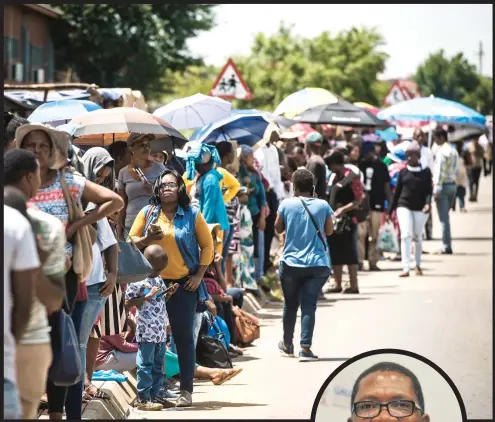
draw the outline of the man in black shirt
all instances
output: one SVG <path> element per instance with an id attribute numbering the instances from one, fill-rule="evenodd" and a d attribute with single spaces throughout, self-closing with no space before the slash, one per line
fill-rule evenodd
<path id="1" fill-rule="evenodd" d="M 370 211 L 369 216 L 369 228 L 368 237 L 369 241 L 368 250 L 369 271 L 379 271 L 377 264 L 380 256 L 377 246 L 377 239 L 383 213 L 387 213 L 386 200 L 390 205 L 392 198 L 392 193 L 390 183 L 390 178 L 387 166 L 376 156 L 373 142 L 363 142 L 362 149 L 363 160 L 359 167 L 363 174 L 364 178 L 364 189 L 368 197 L 369 207 Z"/>
<path id="2" fill-rule="evenodd" d="M 315 192 L 319 199 L 326 199 L 327 188 L 326 177 L 326 164 L 321 156 L 322 136 L 316 131 L 309 134 L 306 139 L 308 160 L 306 167 L 313 175 L 315 179 Z"/>

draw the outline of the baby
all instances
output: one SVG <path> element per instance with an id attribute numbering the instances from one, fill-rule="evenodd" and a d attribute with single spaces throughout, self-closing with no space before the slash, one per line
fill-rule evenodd
<path id="1" fill-rule="evenodd" d="M 168 257 L 165 251 L 159 245 L 152 245 L 145 248 L 144 255 L 153 269 L 152 273 L 143 281 L 129 284 L 125 293 L 126 307 L 136 306 L 137 310 L 136 323 L 136 341 L 139 347 L 136 360 L 137 370 L 137 381 L 138 399 L 135 406 L 138 410 L 149 411 L 156 411 L 167 408 L 176 406 L 159 395 L 163 389 L 163 382 L 164 376 L 163 371 L 166 347 L 167 327 L 169 323 L 166 308 L 166 300 L 174 294 L 179 286 L 175 284 L 168 289 L 160 275 L 168 263 Z"/>

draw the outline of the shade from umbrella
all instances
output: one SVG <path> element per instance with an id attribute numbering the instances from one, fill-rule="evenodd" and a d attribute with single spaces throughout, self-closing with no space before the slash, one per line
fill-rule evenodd
<path id="1" fill-rule="evenodd" d="M 390 121 L 432 121 L 449 124 L 459 124 L 477 127 L 484 128 L 486 123 L 486 118 L 482 115 L 474 110 L 460 103 L 431 96 L 401 102 L 397 104 L 387 108 L 379 113 L 377 117 Z"/>
<path id="2" fill-rule="evenodd" d="M 121 107 L 99 110 L 73 119 L 69 124 L 74 127 L 72 135 L 76 137 L 85 137 L 91 135 L 120 134 L 131 133 L 146 133 L 163 136 L 168 136 L 173 139 L 177 147 L 183 146 L 188 140 L 181 133 L 164 120 L 151 114 L 136 108 Z"/>
<path id="3" fill-rule="evenodd" d="M 362 102 L 355 102 L 354 105 L 355 105 L 366 110 L 370 112 L 374 115 L 376 116 L 379 113 L 380 109 L 368 103 Z"/>
<path id="4" fill-rule="evenodd" d="M 337 103 L 320 105 L 309 109 L 293 117 L 293 119 L 300 122 L 318 124 L 328 124 L 345 126 L 350 127 L 389 127 L 388 123 L 379 119 L 368 111 L 340 98 Z"/>
<path id="5" fill-rule="evenodd" d="M 29 123 L 48 123 L 54 126 L 58 126 L 61 124 L 67 123 L 74 118 L 80 116 L 84 115 L 97 110 L 101 110 L 103 108 L 94 102 L 83 100 L 60 100 L 43 104 L 34 110 L 28 118 Z"/>
<path id="6" fill-rule="evenodd" d="M 305 88 L 290 95 L 282 101 L 274 111 L 274 115 L 282 115 L 290 119 L 299 114 L 312 107 L 319 106 L 319 105 L 336 103 L 339 101 L 338 97 L 327 90 L 322 88 L 313 88 Z"/>
<path id="7" fill-rule="evenodd" d="M 253 146 L 263 138 L 266 129 L 270 121 L 262 114 L 234 114 L 195 131 L 190 138 L 191 141 L 197 141 L 205 143 L 227 141 L 233 140 L 237 141 L 239 145 L 245 144 L 251 146 Z"/>
<path id="8" fill-rule="evenodd" d="M 198 93 L 198 94 L 173 101 L 168 104 L 157 109 L 153 114 L 154 115 L 170 123 L 175 128 L 180 130 L 200 128 L 226 117 L 231 114 L 232 107 L 231 103 L 222 99 Z"/>

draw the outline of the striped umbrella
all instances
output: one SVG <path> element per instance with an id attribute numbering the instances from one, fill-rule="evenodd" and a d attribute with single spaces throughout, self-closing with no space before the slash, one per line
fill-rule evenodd
<path id="1" fill-rule="evenodd" d="M 354 105 L 355 105 L 366 110 L 370 112 L 374 115 L 377 116 L 377 115 L 380 111 L 380 109 L 367 103 L 363 102 L 355 102 Z"/>

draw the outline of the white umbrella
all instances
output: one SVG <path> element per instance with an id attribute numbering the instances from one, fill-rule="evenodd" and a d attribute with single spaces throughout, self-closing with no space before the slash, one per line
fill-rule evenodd
<path id="1" fill-rule="evenodd" d="M 219 98 L 213 97 L 198 93 L 198 94 L 173 101 L 170 103 L 157 109 L 153 114 L 168 122 L 174 127 L 179 130 L 191 129 L 203 127 L 221 119 L 230 116 L 233 105 L 229 102 Z"/>

